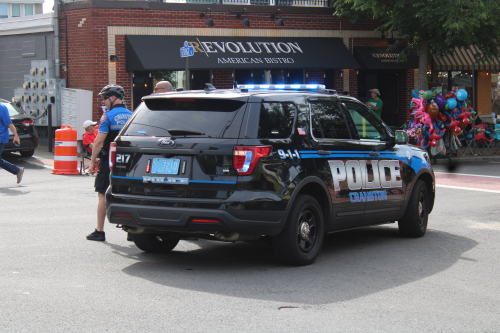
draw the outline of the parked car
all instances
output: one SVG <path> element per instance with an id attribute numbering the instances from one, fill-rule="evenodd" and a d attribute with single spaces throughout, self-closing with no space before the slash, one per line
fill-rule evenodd
<path id="1" fill-rule="evenodd" d="M 118 224 L 133 237 L 136 246 L 147 252 L 168 252 L 182 239 L 202 238 L 229 242 L 255 240 L 262 236 L 271 237 L 278 257 L 290 265 L 310 265 L 319 254 L 325 234 L 365 226 L 398 222 L 401 236 L 422 237 L 426 232 L 428 216 L 434 205 L 435 190 L 434 175 L 427 152 L 422 148 L 409 145 L 405 131 L 393 132 L 382 120 L 355 98 L 339 95 L 333 90 L 315 89 L 315 85 L 273 87 L 265 85 L 259 90 L 252 86 L 231 90 L 215 90 L 176 92 L 147 96 L 110 147 L 111 184 L 106 193 L 107 217 L 111 223 Z"/>
<path id="2" fill-rule="evenodd" d="M 34 120 L 29 116 L 20 108 L 16 104 L 0 98 L 0 103 L 6 106 L 10 115 L 12 122 L 16 128 L 20 141 L 20 145 L 16 146 L 12 141 L 14 137 L 13 133 L 9 130 L 9 142 L 4 147 L 3 152 L 20 152 L 22 157 L 31 157 L 38 145 L 38 136 L 34 126 Z"/>

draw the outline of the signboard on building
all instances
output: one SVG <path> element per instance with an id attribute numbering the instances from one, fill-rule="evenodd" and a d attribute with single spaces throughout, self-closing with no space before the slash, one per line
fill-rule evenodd
<path id="1" fill-rule="evenodd" d="M 354 50 L 354 56 L 363 69 L 419 69 L 418 56 L 414 55 L 408 55 L 404 60 L 398 58 L 403 50 L 402 48 L 397 48 L 392 51 L 387 51 L 387 48 L 365 47 L 356 47 Z"/>
<path id="2" fill-rule="evenodd" d="M 350 69 L 360 68 L 358 64 L 340 38 L 295 38 L 275 37 L 271 38 L 259 37 L 240 37 L 194 36 L 190 37 L 182 36 L 130 36 L 126 37 L 126 69 L 130 71 L 153 70 L 181 70 L 184 66 L 184 60 L 171 50 L 187 43 L 187 47 L 193 50 L 193 54 L 189 62 L 190 69 L 277 69 L 298 68 L 325 69 L 329 68 Z"/>

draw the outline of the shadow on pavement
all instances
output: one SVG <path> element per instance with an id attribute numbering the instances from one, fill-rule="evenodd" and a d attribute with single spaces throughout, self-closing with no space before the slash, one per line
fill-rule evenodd
<path id="1" fill-rule="evenodd" d="M 2 154 L 2 158 L 8 162 L 15 165 L 19 167 L 23 167 L 27 169 L 44 169 L 44 168 L 41 162 L 35 157 L 22 157 L 17 153 L 5 152 Z"/>
<path id="2" fill-rule="evenodd" d="M 468 238 L 439 231 L 428 230 L 425 237 L 418 239 L 400 238 L 396 227 L 373 227 L 333 234 L 326 237 L 322 252 L 318 260 L 312 266 L 300 267 L 283 266 L 276 262 L 271 247 L 262 244 L 242 243 L 229 244 L 199 240 L 188 243 L 181 241 L 176 249 L 170 253 L 161 255 L 143 253 L 131 243 L 132 247 L 120 247 L 115 249 L 118 254 L 141 261 L 126 267 L 123 271 L 127 274 L 165 286 L 228 296 L 293 303 L 299 303 L 315 305 L 339 302 L 365 296 L 426 278 L 449 268 L 462 258 L 462 254 L 475 247 L 478 243 Z M 116 245 L 109 244 L 113 249 Z M 182 250 L 189 247 L 188 251 Z"/>

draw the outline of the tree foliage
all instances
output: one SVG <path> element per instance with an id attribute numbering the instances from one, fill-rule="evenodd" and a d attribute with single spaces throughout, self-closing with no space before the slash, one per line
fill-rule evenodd
<path id="1" fill-rule="evenodd" d="M 380 22 L 379 30 L 393 31 L 398 40 L 405 41 L 405 53 L 417 53 L 422 60 L 426 60 L 429 53 L 439 56 L 453 53 L 456 48 L 468 48 L 473 44 L 481 50 L 483 54 L 476 54 L 476 62 L 481 63 L 487 63 L 490 59 L 500 57 L 500 0 L 336 0 L 335 5 L 337 10 L 336 15 L 347 18 L 354 23 L 368 19 L 374 19 Z M 420 61 L 419 86 L 423 87 L 420 78 L 425 78 L 426 69 Z"/>

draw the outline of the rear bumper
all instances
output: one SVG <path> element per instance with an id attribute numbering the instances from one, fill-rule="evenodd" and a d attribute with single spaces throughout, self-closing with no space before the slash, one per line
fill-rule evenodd
<path id="1" fill-rule="evenodd" d="M 113 195 L 109 194 L 109 188 L 106 197 L 107 217 L 110 222 L 114 224 L 119 224 L 132 227 L 140 227 L 148 229 L 186 233 L 193 232 L 204 232 L 208 233 L 221 232 L 235 232 L 247 234 L 274 236 L 279 234 L 284 227 L 288 216 L 288 211 L 237 210 L 227 209 L 190 208 L 182 207 L 172 207 L 149 205 L 132 205 L 128 203 L 119 203 L 113 202 Z M 192 219 L 216 220 L 219 222 L 196 222 Z"/>
<path id="2" fill-rule="evenodd" d="M 30 134 L 19 135 L 20 141 L 20 147 L 16 146 L 12 141 L 13 137 L 12 135 L 9 139 L 9 142 L 4 145 L 4 147 L 3 151 L 15 151 L 30 150 L 35 149 L 38 145 L 38 139 L 29 135 Z"/>

